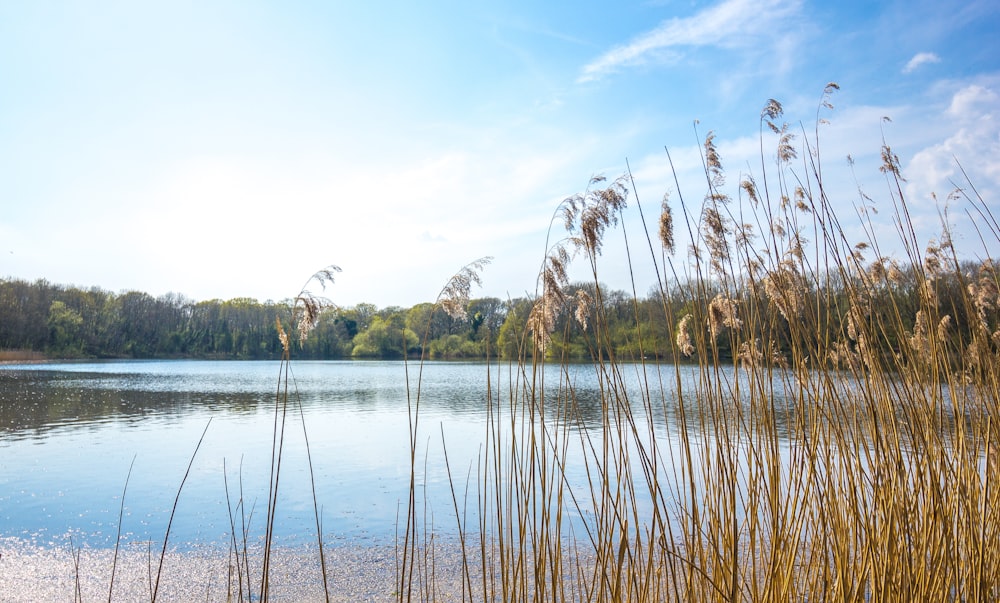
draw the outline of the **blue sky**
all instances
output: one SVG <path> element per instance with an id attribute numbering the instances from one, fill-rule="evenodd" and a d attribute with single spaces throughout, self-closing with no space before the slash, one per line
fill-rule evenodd
<path id="1" fill-rule="evenodd" d="M 686 201 L 697 204 L 705 193 L 697 147 L 709 130 L 715 131 L 730 185 L 760 165 L 759 116 L 769 97 L 783 102 L 786 122 L 812 133 L 824 85 L 840 84 L 820 131 L 825 173 L 849 235 L 864 236 L 850 227 L 859 184 L 883 211 L 876 227 L 895 239 L 886 184 L 878 170 L 882 132 L 902 161 L 909 201 L 921 241 L 938 234 L 941 202 L 955 186 L 957 157 L 993 211 L 1000 212 L 1000 5 L 993 1 L 816 2 L 801 0 L 558 2 L 89 2 L 0 2 L 0 276 L 122 291 L 176 292 L 197 300 L 246 296 L 262 300 L 292 297 L 312 272 L 331 263 L 344 269 L 328 295 L 339 304 L 409 305 L 433 300 L 450 275 L 474 258 L 494 256 L 478 295 L 517 296 L 534 291 L 551 215 L 561 199 L 584 189 L 593 174 L 617 177 L 630 165 L 637 184 L 625 218 L 635 234 L 637 197 L 648 217 L 657 215 L 663 193 L 678 197 L 663 147 L 670 147 Z M 622 246 L 607 243 L 601 279 L 616 288 L 628 288 Z M 974 255 L 982 250 L 960 203 L 948 208 L 957 245 Z M 640 294 L 653 279 L 640 267 Z"/>

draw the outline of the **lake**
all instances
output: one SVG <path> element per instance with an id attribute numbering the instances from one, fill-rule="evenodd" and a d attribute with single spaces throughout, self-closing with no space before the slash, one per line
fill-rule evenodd
<path id="1" fill-rule="evenodd" d="M 242 497 L 253 533 L 263 534 L 280 363 L 243 361 L 113 361 L 0 365 L 0 534 L 45 546 L 67 544 L 112 548 L 118 532 L 120 508 L 122 542 L 162 542 L 172 508 L 189 463 L 192 467 L 179 497 L 169 544 L 181 548 L 204 544 L 227 545 L 231 536 L 230 511 Z M 418 363 L 366 361 L 302 362 L 291 363 L 293 398 L 300 401 L 310 448 L 326 542 L 390 544 L 405 521 L 410 474 L 408 401 L 416 400 Z M 474 482 L 486 431 L 487 381 L 509 387 L 510 366 L 479 363 L 425 362 L 420 377 L 418 484 L 440 532 L 455 531 L 453 504 L 443 452 L 442 433 L 461 502 L 468 480 Z M 276 538 L 280 545 L 314 543 L 315 519 L 302 424 L 296 407 L 288 423 L 278 500 Z M 545 378 L 555 384 L 561 376 L 574 384 L 580 428 L 600 429 L 602 413 L 593 365 L 546 368 Z M 476 507 L 473 482 L 469 506 Z M 666 419 L 654 416 L 666 432 Z"/>

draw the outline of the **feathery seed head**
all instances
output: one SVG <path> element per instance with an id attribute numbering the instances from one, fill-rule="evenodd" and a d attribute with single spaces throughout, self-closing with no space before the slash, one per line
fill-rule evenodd
<path id="1" fill-rule="evenodd" d="M 948 336 L 952 323 L 951 315 L 945 315 L 940 319 L 937 329 L 937 337 L 939 342 L 943 343 L 947 342 Z"/>
<path id="2" fill-rule="evenodd" d="M 558 261 L 554 257 L 550 256 L 551 263 L 543 271 L 543 298 L 549 300 L 550 303 L 558 306 L 566 302 L 566 295 L 563 289 L 566 283 L 565 265 Z"/>
<path id="3" fill-rule="evenodd" d="M 588 320 L 593 300 L 589 294 L 581 288 L 576 294 L 576 307 L 574 315 L 575 318 L 583 330 L 587 330 Z"/>
<path id="4" fill-rule="evenodd" d="M 295 323 L 300 343 L 304 343 L 307 339 L 310 332 L 317 326 L 321 314 L 323 310 L 334 305 L 329 299 L 317 296 L 308 291 L 303 290 L 296 299 L 296 306 L 297 310 Z"/>
<path id="5" fill-rule="evenodd" d="M 783 223 L 776 217 L 771 224 L 771 232 L 778 238 L 784 238 L 786 234 L 785 228 Z"/>
<path id="6" fill-rule="evenodd" d="M 798 210 L 804 213 L 811 213 L 811 207 L 806 202 L 807 196 L 804 189 L 800 186 L 797 186 L 795 190 L 795 205 Z"/>
<path id="7" fill-rule="evenodd" d="M 763 360 L 763 354 L 760 348 L 760 343 L 759 339 L 754 339 L 752 343 L 747 341 L 742 342 L 738 348 L 737 357 L 739 361 L 743 364 L 751 366 L 759 366 Z"/>
<path id="8" fill-rule="evenodd" d="M 329 285 L 334 283 L 334 276 L 342 270 L 336 265 L 330 265 L 313 274 L 295 299 L 293 307 L 293 317 L 300 343 L 304 343 L 310 333 L 318 323 L 320 315 L 326 308 L 334 306 L 333 302 L 324 297 L 317 296 L 307 289 L 310 282 L 314 281 L 318 282 L 323 290 Z"/>
<path id="9" fill-rule="evenodd" d="M 730 257 L 729 243 L 726 237 L 728 233 L 728 224 L 726 220 L 714 205 L 710 205 L 703 210 L 703 226 L 702 233 L 706 243 L 713 268 L 721 274 L 725 272 L 725 263 Z"/>
<path id="10" fill-rule="evenodd" d="M 944 273 L 944 268 L 946 261 L 944 251 L 950 243 L 946 240 L 943 245 L 938 243 L 935 239 L 931 239 L 928 244 L 925 252 L 924 263 L 924 269 L 928 277 L 934 279 L 940 276 Z"/>
<path id="11" fill-rule="evenodd" d="M 481 273 L 493 258 L 489 256 L 485 256 L 470 263 L 460 269 L 456 274 L 451 277 L 439 294 L 437 300 L 443 310 L 451 317 L 455 319 L 464 319 L 467 315 L 467 309 L 470 299 L 470 292 L 473 285 L 482 286 Z"/>
<path id="12" fill-rule="evenodd" d="M 847 316 L 847 333 L 849 338 L 859 344 L 859 348 L 865 340 L 865 327 L 871 314 L 871 300 L 867 298 L 852 300 Z"/>
<path id="13" fill-rule="evenodd" d="M 736 330 L 742 327 L 742 321 L 738 318 L 737 311 L 737 302 L 718 293 L 709 304 L 708 313 L 708 326 L 713 340 L 717 338 L 723 327 L 725 327 Z"/>
<path id="14" fill-rule="evenodd" d="M 771 352 L 771 363 L 776 366 L 786 369 L 789 367 L 789 362 L 776 343 L 772 339 L 770 348 Z M 808 356 L 805 360 L 808 362 Z"/>
<path id="15" fill-rule="evenodd" d="M 605 188 L 597 190 L 589 190 L 584 194 L 571 197 L 563 201 L 563 216 L 566 229 L 570 234 L 569 240 L 576 246 L 586 249 L 592 257 L 600 254 L 603 234 L 606 228 L 617 224 L 619 212 L 626 207 L 628 190 L 625 184 L 625 176 L 621 176 Z M 591 178 L 591 184 L 604 181 L 604 176 Z"/>
<path id="16" fill-rule="evenodd" d="M 578 195 L 575 195 L 564 199 L 560 206 L 559 212 L 562 216 L 565 229 L 568 231 L 572 230 L 576 221 L 579 211 L 578 205 L 581 200 L 582 202 L 582 196 Z"/>
<path id="17" fill-rule="evenodd" d="M 980 328 L 987 329 L 988 321 L 988 313 L 1000 306 L 1000 292 L 992 262 L 988 260 L 980 267 L 978 279 L 968 282 L 967 290 L 978 317 Z"/>
<path id="18" fill-rule="evenodd" d="M 712 186 L 719 187 L 723 185 L 725 181 L 722 164 L 715 142 L 715 135 L 714 131 L 710 131 L 707 135 L 703 145 L 704 149 L 706 166 L 710 176 Z"/>
<path id="19" fill-rule="evenodd" d="M 978 273 L 977 290 L 973 298 L 974 303 L 979 310 L 983 313 L 988 310 L 1000 307 L 1000 286 L 998 283 L 997 272 L 991 259 L 986 259 L 981 265 Z"/>
<path id="20" fill-rule="evenodd" d="M 689 357 L 694 353 L 695 349 L 692 340 L 690 329 L 690 324 L 693 319 L 692 314 L 686 314 L 680 321 L 677 326 L 676 339 L 676 343 L 682 354 Z"/>
<path id="21" fill-rule="evenodd" d="M 777 153 L 778 159 L 780 163 L 788 163 L 797 157 L 797 152 L 793 144 L 795 137 L 789 130 L 787 124 L 784 124 L 781 129 Z"/>
<path id="22" fill-rule="evenodd" d="M 710 335 L 713 341 L 716 340 L 722 328 L 722 321 L 723 321 L 721 309 L 713 301 L 708 308 L 708 314 L 707 321 Z"/>
<path id="23" fill-rule="evenodd" d="M 668 200 L 668 194 L 665 194 L 662 201 L 661 208 L 661 213 L 659 223 L 659 237 L 662 245 L 672 256 L 675 252 L 675 244 L 673 228 L 673 221 L 672 212 Z"/>
<path id="24" fill-rule="evenodd" d="M 939 304 L 939 300 L 937 290 L 934 284 L 934 279 L 928 278 L 921 281 L 919 285 L 919 292 L 924 302 L 930 307 L 937 308 Z"/>
<path id="25" fill-rule="evenodd" d="M 822 95 L 821 102 L 821 106 L 827 109 L 831 110 L 835 107 L 829 102 L 829 98 L 833 92 L 840 89 L 839 85 L 834 82 L 829 82 L 825 87 Z M 821 120 L 824 122 L 826 120 Z"/>
<path id="26" fill-rule="evenodd" d="M 747 195 L 752 204 L 756 207 L 759 203 L 759 198 L 757 194 L 757 187 L 755 182 L 751 176 L 745 176 L 741 181 L 740 186 Z"/>
<path id="27" fill-rule="evenodd" d="M 561 305 L 552 297 L 544 295 L 533 305 L 527 321 L 527 328 L 531 332 L 535 349 L 540 352 L 544 352 L 551 340 L 551 334 L 554 330 L 559 311 Z"/>
<path id="28" fill-rule="evenodd" d="M 745 249 L 750 247 L 757 236 L 756 232 L 756 228 L 753 224 L 745 223 L 735 232 L 735 241 L 738 246 Z"/>
<path id="29" fill-rule="evenodd" d="M 898 156 L 894 153 L 888 145 L 883 145 L 881 150 L 882 164 L 879 169 L 882 173 L 891 174 L 901 182 L 907 181 L 901 175 L 900 161 Z M 883 119 L 888 120 L 888 118 L 884 118 Z"/>
<path id="30" fill-rule="evenodd" d="M 279 317 L 278 319 L 276 316 L 276 328 L 278 332 L 279 340 L 282 345 L 283 349 L 286 354 L 290 351 L 290 345 L 289 338 L 283 327 Z"/>
<path id="31" fill-rule="evenodd" d="M 804 289 L 798 273 L 793 264 L 783 261 L 781 266 L 764 277 L 763 281 L 764 291 L 771 303 L 775 304 L 783 317 L 788 321 L 794 320 L 800 316 L 805 306 L 805 298 Z"/>
<path id="32" fill-rule="evenodd" d="M 766 118 L 772 120 L 776 119 L 783 114 L 783 109 L 781 103 L 774 99 L 769 99 L 765 105 L 761 113 L 761 118 Z"/>
<path id="33" fill-rule="evenodd" d="M 805 256 L 804 253 L 804 247 L 808 242 L 801 234 L 798 230 L 792 233 L 789 239 L 789 247 L 787 251 L 788 256 L 802 262 Z"/>
<path id="34" fill-rule="evenodd" d="M 885 266 L 886 258 L 878 258 L 870 264 L 868 271 L 868 275 L 871 281 L 877 284 L 885 281 L 887 277 L 887 273 Z"/>
<path id="35" fill-rule="evenodd" d="M 914 324 L 914 329 L 912 334 L 909 338 L 909 343 L 912 349 L 919 354 L 929 354 L 928 329 L 926 317 L 922 309 L 916 313 Z"/>
<path id="36" fill-rule="evenodd" d="M 834 343 L 833 347 L 828 354 L 829 359 L 835 368 L 845 368 L 856 369 L 860 364 L 858 354 L 852 350 L 850 345 L 846 341 L 840 340 Z"/>
<path id="37" fill-rule="evenodd" d="M 341 272 L 341 268 L 335 265 L 330 265 L 313 274 L 313 279 L 320 283 L 322 289 L 325 290 L 326 286 L 334 284 L 335 280 L 335 274 Z"/>

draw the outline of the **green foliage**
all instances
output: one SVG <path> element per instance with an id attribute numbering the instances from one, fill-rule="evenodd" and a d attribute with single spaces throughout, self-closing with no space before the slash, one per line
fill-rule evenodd
<path id="1" fill-rule="evenodd" d="M 484 354 L 481 343 L 469 339 L 459 335 L 452 334 L 447 336 L 436 339 L 430 342 L 429 346 L 429 357 L 433 359 L 455 359 L 482 358 Z"/>
<path id="2" fill-rule="evenodd" d="M 79 312 L 66 306 L 64 302 L 58 300 L 51 303 L 49 312 L 48 323 L 50 331 L 50 351 L 63 356 L 77 356 L 82 355 L 82 341 L 80 337 L 83 319 Z"/>
<path id="3" fill-rule="evenodd" d="M 282 352 L 274 319 L 281 318 L 287 332 L 293 331 L 288 303 L 260 302 L 247 298 L 195 302 L 173 293 L 157 298 L 141 292 L 115 294 L 95 288 L 86 290 L 10 279 L 0 281 L 0 349 L 40 350 L 50 357 L 186 357 L 240 359 L 278 359 Z M 523 297 L 504 302 L 494 297 L 470 300 L 466 319 L 453 318 L 431 303 L 420 303 L 408 309 L 393 307 L 381 309 L 371 304 L 325 310 L 304 343 L 294 342 L 297 357 L 311 359 L 419 357 L 422 351 L 433 359 L 516 358 L 532 352 L 527 322 L 535 301 Z M 600 328 L 596 332 L 593 320 L 586 328 L 575 318 L 571 300 L 580 290 L 596 300 L 599 286 L 579 282 L 566 286 L 567 301 L 554 326 L 547 358 L 578 361 L 600 358 L 676 360 L 673 349 L 676 322 L 689 313 L 704 325 L 719 283 L 701 282 L 701 293 L 683 282 L 668 292 L 651 291 L 646 298 L 634 299 L 619 291 L 599 291 L 602 302 Z M 844 319 L 856 283 L 832 273 L 809 289 L 812 330 L 793 329 L 786 320 L 743 325 L 740 337 L 773 341 L 776 350 L 785 356 L 813 345 L 818 332 L 846 338 L 849 326 Z M 887 359 L 910 345 L 899 333 L 914 333 L 916 312 L 921 308 L 920 278 L 911 269 L 871 287 L 871 321 L 900 320 L 901 330 L 888 330 L 876 341 L 878 354 Z M 952 317 L 948 336 L 958 351 L 980 323 L 975 310 L 966 302 L 967 275 L 975 275 L 979 266 L 967 262 L 954 271 L 940 275 L 932 282 L 940 313 Z M 747 282 L 729 293 L 743 307 L 759 315 L 780 317 L 780 310 L 758 285 Z M 721 360 L 731 360 L 736 353 L 728 336 L 717 339 L 712 351 Z M 997 328 L 993 321 L 986 325 L 991 332 Z"/>
<path id="4" fill-rule="evenodd" d="M 401 316 L 397 314 L 386 318 L 375 316 L 369 327 L 354 338 L 354 346 L 350 355 L 360 358 L 395 358 L 402 357 L 418 346 L 419 338 L 412 330 L 405 327 Z"/>

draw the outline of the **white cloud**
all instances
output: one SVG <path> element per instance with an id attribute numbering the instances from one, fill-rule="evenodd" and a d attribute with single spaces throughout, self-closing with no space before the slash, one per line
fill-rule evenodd
<path id="1" fill-rule="evenodd" d="M 903 171 L 909 178 L 906 188 L 908 198 L 927 207 L 934 195 L 942 204 L 954 190 L 961 189 L 974 198 L 971 186 L 975 187 L 988 206 L 995 207 L 996 194 L 1000 194 L 1000 95 L 995 89 L 995 84 L 969 84 L 953 93 L 949 106 L 939 118 L 948 126 L 949 135 L 938 143 L 927 146 L 915 154 Z M 978 243 L 978 239 L 970 229 L 973 225 L 965 221 L 966 204 L 950 202 L 951 208 L 950 215 L 955 233 L 960 238 L 968 234 L 969 244 Z M 997 241 L 987 242 L 996 245 Z"/>
<path id="2" fill-rule="evenodd" d="M 928 52 L 920 52 L 913 56 L 904 67 L 902 71 L 905 74 L 911 73 L 920 67 L 926 64 L 930 64 L 939 63 L 941 60 L 939 56 L 934 53 Z"/>
<path id="3" fill-rule="evenodd" d="M 584 82 L 598 79 L 625 67 L 640 65 L 653 61 L 663 62 L 677 59 L 681 54 L 670 49 L 680 47 L 716 46 L 726 48 L 737 48 L 759 43 L 758 35 L 765 34 L 769 37 L 781 30 L 781 23 L 798 12 L 801 0 L 726 0 L 721 3 L 705 9 L 689 17 L 668 19 L 654 29 L 635 38 L 627 44 L 615 47 L 584 67 L 578 81 Z"/>
<path id="4" fill-rule="evenodd" d="M 993 115 L 992 110 L 997 107 L 1000 96 L 993 90 L 978 84 L 972 84 L 955 93 L 947 111 L 949 116 L 961 122 L 968 123 L 974 123 L 980 120 L 985 115 Z"/>

